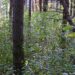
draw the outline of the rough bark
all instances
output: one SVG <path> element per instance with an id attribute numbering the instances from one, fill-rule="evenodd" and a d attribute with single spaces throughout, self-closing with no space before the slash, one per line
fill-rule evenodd
<path id="1" fill-rule="evenodd" d="M 22 74 L 22 70 L 24 63 L 24 57 L 23 44 L 23 17 L 24 3 L 23 5 L 24 1 L 22 0 L 14 0 L 13 11 L 13 29 L 12 27 L 13 31 L 13 64 L 14 68 L 13 66 L 14 72 L 14 74 L 17 75 L 24 75 Z"/>

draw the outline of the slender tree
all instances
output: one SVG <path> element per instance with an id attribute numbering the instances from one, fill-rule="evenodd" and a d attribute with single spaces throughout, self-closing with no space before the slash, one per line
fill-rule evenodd
<path id="1" fill-rule="evenodd" d="M 28 41 L 27 39 L 28 42 L 27 43 L 29 49 L 30 45 L 29 45 L 31 41 L 31 0 L 29 0 L 29 18 L 28 29 L 28 33 L 27 37 Z"/>
<path id="2" fill-rule="evenodd" d="M 10 0 L 10 4 L 9 13 L 9 18 L 12 19 L 13 7 L 13 0 Z"/>
<path id="3" fill-rule="evenodd" d="M 70 0 L 70 15 L 72 15 L 72 0 Z"/>
<path id="4" fill-rule="evenodd" d="M 29 21 L 32 21 L 31 20 L 31 0 L 29 0 Z M 29 22 L 29 23 L 30 23 L 31 22 Z"/>
<path id="5" fill-rule="evenodd" d="M 74 11 L 74 17 L 75 15 L 75 0 L 74 1 L 74 6 L 73 11 L 74 9 L 73 13 Z"/>
<path id="6" fill-rule="evenodd" d="M 48 0 L 43 0 L 43 11 L 46 12 L 48 8 Z"/>
<path id="7" fill-rule="evenodd" d="M 13 64 L 14 74 L 17 75 L 24 75 L 22 73 L 22 69 L 24 65 L 24 57 L 23 44 L 23 17 L 24 3 L 23 5 L 24 1 L 22 0 L 12 0 L 14 1 L 13 8 L 13 29 L 12 27 L 13 31 Z"/>
<path id="8" fill-rule="evenodd" d="M 34 0 L 32 0 L 32 10 L 34 13 Z"/>
<path id="9" fill-rule="evenodd" d="M 66 9 L 64 7 L 63 12 L 63 24 L 67 24 L 67 19 L 66 21 L 67 16 L 66 13 Z M 67 8 L 68 14 L 69 16 L 69 0 L 65 0 Z"/>
<path id="10" fill-rule="evenodd" d="M 62 33 L 61 40 L 61 45 L 60 45 L 62 49 L 66 48 L 66 44 L 67 45 L 65 37 L 64 38 L 65 31 L 62 29 Z M 66 12 L 65 11 L 65 7 L 63 10 L 63 20 L 62 25 L 63 23 L 62 28 L 63 28 L 64 27 L 66 26 L 67 22 L 66 18 L 67 18 Z M 69 12 L 69 0 L 64 1 L 66 2 L 67 9 Z"/>
<path id="11" fill-rule="evenodd" d="M 39 7 L 41 13 L 42 10 L 42 0 L 39 0 Z"/>
<path id="12" fill-rule="evenodd" d="M 60 2 L 63 6 L 66 16 L 67 23 L 68 21 L 70 25 L 75 26 L 75 24 L 73 22 L 71 17 L 70 17 L 67 5 L 66 1 L 68 0 L 57 0 L 60 1 Z"/>
<path id="13" fill-rule="evenodd" d="M 31 0 L 29 0 L 29 19 L 28 30 L 28 39 L 29 37 L 28 42 L 30 39 L 31 35 L 30 37 L 31 33 Z M 30 43 L 31 42 L 29 42 L 29 43 Z"/>

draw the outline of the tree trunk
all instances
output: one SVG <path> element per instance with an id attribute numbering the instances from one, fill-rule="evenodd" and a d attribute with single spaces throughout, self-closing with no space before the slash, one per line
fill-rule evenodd
<path id="1" fill-rule="evenodd" d="M 42 0 L 39 0 L 39 7 L 41 13 L 42 10 Z"/>
<path id="2" fill-rule="evenodd" d="M 17 75 L 23 75 L 22 72 L 23 70 L 22 69 L 24 65 L 24 57 L 23 44 L 23 15 L 24 7 L 24 3 L 23 5 L 24 1 L 22 0 L 14 0 L 13 11 L 13 29 L 12 27 L 13 31 L 13 64 L 14 74 Z"/>
<path id="3" fill-rule="evenodd" d="M 65 35 L 65 31 L 62 29 L 62 33 L 61 40 L 61 45 L 60 45 L 62 49 L 66 48 L 67 42 L 66 44 L 66 40 L 64 36 Z M 67 22 L 66 17 L 67 19 L 66 11 L 64 7 L 63 12 L 63 20 L 62 25 L 63 23 L 62 27 L 63 28 L 66 26 Z M 69 10 L 69 0 L 67 0 L 65 1 L 67 8 L 68 12 Z"/>
<path id="4" fill-rule="evenodd" d="M 48 8 L 48 0 L 43 0 L 43 11 L 46 12 Z"/>
<path id="5" fill-rule="evenodd" d="M 67 17 L 66 12 L 64 7 L 63 12 L 63 23 L 64 25 L 67 24 L 67 20 L 66 19 Z M 65 0 L 67 7 L 67 11 L 69 12 L 69 0 Z M 68 14 L 69 14 L 70 13 L 68 13 Z"/>
<path id="6" fill-rule="evenodd" d="M 29 19 L 28 30 L 28 39 L 29 37 L 28 41 L 32 39 L 30 39 L 31 35 L 31 0 L 29 0 Z M 30 43 L 30 42 L 29 41 L 29 43 Z"/>
<path id="7" fill-rule="evenodd" d="M 10 0 L 10 5 L 9 12 L 9 16 L 10 20 L 12 20 L 13 8 L 13 0 Z"/>
<path id="8" fill-rule="evenodd" d="M 67 0 L 59 0 L 57 1 L 61 1 L 60 2 L 63 6 L 66 16 L 66 21 L 69 22 L 70 25 L 75 26 L 75 24 L 73 22 L 71 17 L 70 17 L 67 5 L 66 1 L 67 3 Z"/>

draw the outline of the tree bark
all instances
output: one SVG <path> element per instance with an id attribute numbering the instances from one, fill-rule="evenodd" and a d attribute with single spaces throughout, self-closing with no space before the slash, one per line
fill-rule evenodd
<path id="1" fill-rule="evenodd" d="M 42 0 L 39 0 L 39 7 L 41 13 L 42 10 Z"/>
<path id="2" fill-rule="evenodd" d="M 12 27 L 13 31 L 13 64 L 14 74 L 17 75 L 23 75 L 22 72 L 23 70 L 22 69 L 24 65 L 24 57 L 23 44 L 23 15 L 24 7 L 24 3 L 23 5 L 24 1 L 22 0 L 14 0 L 13 11 L 13 29 Z"/>

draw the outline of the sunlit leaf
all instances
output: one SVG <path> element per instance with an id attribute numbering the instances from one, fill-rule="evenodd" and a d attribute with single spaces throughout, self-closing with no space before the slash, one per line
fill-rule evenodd
<path id="1" fill-rule="evenodd" d="M 65 31 L 73 29 L 72 28 L 72 26 L 68 25 L 69 26 L 66 26 L 62 29 Z"/>
<path id="2" fill-rule="evenodd" d="M 73 32 L 68 34 L 67 33 L 66 37 L 75 38 L 75 32 Z"/>

